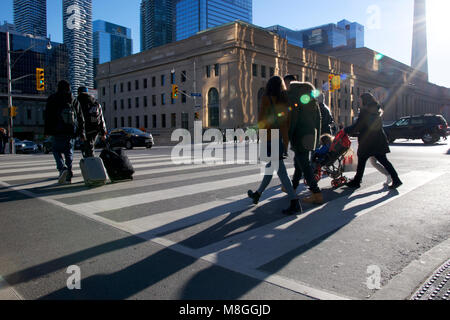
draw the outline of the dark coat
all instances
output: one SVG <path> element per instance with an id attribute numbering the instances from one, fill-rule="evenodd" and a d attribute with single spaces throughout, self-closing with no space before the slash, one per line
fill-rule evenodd
<path id="1" fill-rule="evenodd" d="M 359 157 L 368 157 L 376 155 L 385 154 L 390 152 L 388 141 L 385 133 L 383 129 L 381 115 L 382 113 L 379 104 L 367 107 L 363 107 L 357 120 L 354 124 L 344 129 L 345 132 L 350 135 L 358 135 L 358 149 L 357 153 Z"/>
<path id="2" fill-rule="evenodd" d="M 289 138 L 291 145 L 291 149 L 296 152 L 307 152 L 315 150 L 318 146 L 320 141 L 321 125 L 321 117 L 319 105 L 314 99 L 306 105 L 300 104 L 300 97 L 295 83 L 291 82 L 288 95 L 289 97 L 289 103 L 292 110 L 291 113 L 291 118 L 289 132 Z"/>
<path id="3" fill-rule="evenodd" d="M 320 110 L 321 114 L 321 135 L 324 134 L 332 134 L 330 125 L 334 122 L 330 109 L 323 103 L 319 103 Z"/>
<path id="4" fill-rule="evenodd" d="M 50 96 L 47 101 L 44 117 L 45 121 L 44 128 L 44 134 L 52 136 L 66 136 L 74 138 L 78 136 L 84 136 L 84 118 L 79 104 L 77 99 L 73 98 L 72 93 L 57 92 L 51 95 Z M 61 125 L 62 121 L 61 116 L 61 110 L 67 103 L 71 104 L 71 105 L 75 112 L 77 117 L 77 129 L 75 133 L 67 132 L 65 130 Z"/>
<path id="5" fill-rule="evenodd" d="M 85 129 L 86 135 L 91 134 L 95 134 L 99 133 L 103 135 L 107 133 L 104 119 L 102 109 L 98 102 L 97 102 L 95 98 L 87 93 L 80 93 L 77 98 L 85 120 Z M 96 123 L 92 122 L 89 118 L 90 118 L 90 114 L 89 110 L 93 107 L 98 108 L 99 115 Z"/>

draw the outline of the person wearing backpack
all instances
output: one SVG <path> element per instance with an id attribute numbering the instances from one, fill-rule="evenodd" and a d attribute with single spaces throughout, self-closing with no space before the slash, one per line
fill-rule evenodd
<path id="1" fill-rule="evenodd" d="M 320 140 L 321 126 L 321 116 L 319 106 L 314 96 L 315 88 L 311 83 L 294 81 L 290 83 L 290 87 L 288 92 L 289 104 L 292 110 L 291 115 L 291 120 L 289 130 L 289 139 L 291 147 L 295 154 L 294 159 L 298 167 L 300 167 L 311 192 L 311 195 L 302 199 L 302 202 L 313 204 L 323 204 L 324 201 L 322 193 L 314 177 L 313 171 L 310 160 L 310 152 L 316 149 Z M 298 181 L 293 180 L 294 188 L 298 185 Z"/>
<path id="2" fill-rule="evenodd" d="M 89 95 L 87 87 L 78 87 L 78 101 L 80 105 L 85 121 L 85 131 L 86 139 L 83 144 L 82 149 L 82 153 L 85 158 L 94 156 L 94 151 L 96 138 L 100 134 L 103 141 L 105 141 L 107 132 L 101 106 L 92 95 Z"/>
<path id="3" fill-rule="evenodd" d="M 51 136 L 52 146 L 53 153 L 59 173 L 58 183 L 63 184 L 70 183 L 73 176 L 72 167 L 74 147 L 75 138 L 79 136 L 83 142 L 85 140 L 84 127 L 84 118 L 79 105 L 78 100 L 73 97 L 70 89 L 70 85 L 67 81 L 63 80 L 58 83 L 57 92 L 53 94 L 48 98 L 45 111 L 45 117 L 44 134 Z"/>

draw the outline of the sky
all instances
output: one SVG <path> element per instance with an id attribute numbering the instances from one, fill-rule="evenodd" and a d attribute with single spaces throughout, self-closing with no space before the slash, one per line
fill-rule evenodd
<path id="1" fill-rule="evenodd" d="M 263 27 L 278 24 L 296 30 L 304 29 L 329 23 L 336 23 L 343 19 L 359 23 L 365 26 L 365 46 L 410 66 L 411 57 L 413 6 L 414 0 L 322 0 L 318 1 L 292 0 L 253 0 L 253 24 Z M 450 10 L 450 0 L 427 0 L 427 21 L 429 78 L 430 82 L 450 88 L 450 68 L 448 64 L 450 57 L 450 35 L 448 31 L 447 21 Z M 93 20 L 101 19 L 131 28 L 133 41 L 133 54 L 140 51 L 140 17 L 139 10 L 141 0 L 93 0 Z M 62 42 L 62 0 L 47 0 L 47 31 L 53 41 Z M 7 21 L 13 24 L 13 0 L 0 0 L 0 23 Z"/>

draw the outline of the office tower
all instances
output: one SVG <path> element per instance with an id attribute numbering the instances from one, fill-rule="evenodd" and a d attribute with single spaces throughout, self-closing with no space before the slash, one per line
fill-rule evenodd
<path id="1" fill-rule="evenodd" d="M 92 21 L 92 0 L 63 0 L 63 39 L 68 51 L 69 59 L 69 81 L 73 92 L 75 92 L 79 86 L 85 86 L 89 88 L 93 88 L 93 44 Z"/>
<path id="2" fill-rule="evenodd" d="M 93 22 L 93 37 L 94 41 L 93 45 L 94 63 L 94 81 L 96 76 L 96 66 L 100 64 L 124 57 L 132 54 L 132 48 L 131 29 L 102 20 L 97 20 Z"/>
<path id="3" fill-rule="evenodd" d="M 426 0 L 415 0 L 414 5 L 413 37 L 412 48 L 412 54 L 411 67 L 421 71 L 428 74 L 427 44 L 426 23 Z"/>
<path id="4" fill-rule="evenodd" d="M 26 34 L 31 34 L 36 36 L 47 37 L 46 6 L 46 0 L 13 0 L 13 7 L 14 23 L 16 26 L 17 31 Z"/>
<path id="5" fill-rule="evenodd" d="M 364 47 L 364 27 L 356 22 L 350 22 L 346 20 L 341 20 L 336 24 L 332 23 L 302 30 L 296 31 L 277 25 L 266 28 L 266 29 L 276 33 L 282 37 L 287 39 L 291 44 L 319 52 L 324 53 L 337 49 L 351 49 Z"/>
<path id="6" fill-rule="evenodd" d="M 176 0 L 176 40 L 178 41 L 189 37 L 202 30 L 221 25 L 236 20 L 240 20 L 245 22 L 252 23 L 252 0 Z"/>
<path id="7" fill-rule="evenodd" d="M 174 4 L 174 0 L 142 0 L 140 9 L 141 19 L 141 51 L 143 51 L 172 42 L 174 39 L 174 27 L 175 23 Z"/>

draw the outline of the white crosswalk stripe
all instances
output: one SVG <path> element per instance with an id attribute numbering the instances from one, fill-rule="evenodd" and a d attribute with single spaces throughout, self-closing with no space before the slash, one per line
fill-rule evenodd
<path id="1" fill-rule="evenodd" d="M 190 238 L 197 229 L 206 229 L 217 219 L 223 219 L 238 211 L 241 217 L 252 216 L 256 219 L 255 211 L 279 200 L 280 205 L 287 206 L 286 195 L 276 188 L 264 193 L 257 206 L 253 206 L 244 192 L 230 192 L 244 185 L 251 184 L 256 188 L 262 178 L 257 165 L 203 164 L 172 165 L 169 156 L 132 155 L 130 159 L 136 169 L 135 180 L 92 189 L 84 188 L 76 160 L 72 187 L 56 185 L 56 171 L 52 157 L 43 160 L 29 161 L 29 157 L 21 160 L 0 162 L 0 184 L 33 197 L 39 198 L 60 207 L 142 237 L 173 249 L 242 273 L 265 278 L 270 282 L 302 292 L 313 292 L 316 298 L 335 297 L 332 293 L 302 286 L 293 280 L 281 278 L 276 275 L 263 275 L 259 267 L 355 219 L 376 209 L 439 177 L 439 174 L 414 171 L 401 176 L 404 184 L 398 193 L 392 193 L 379 182 L 357 190 L 350 196 L 337 198 L 320 206 L 315 207 L 298 216 L 279 216 L 259 226 L 244 225 L 226 237 L 220 237 L 196 248 L 182 244 L 184 239 L 180 232 L 186 231 L 186 238 Z M 116 219 L 108 213 L 114 211 L 116 215 L 124 214 L 128 210 L 142 206 L 150 206 L 157 201 L 168 201 L 187 196 L 199 196 L 182 208 L 169 205 L 160 212 Z M 203 200 L 203 194 L 227 190 L 233 195 L 215 199 Z M 366 168 L 366 176 L 374 172 L 374 168 Z M 323 185 L 329 184 L 329 177 L 319 182 Z M 67 192 L 74 186 L 82 187 L 72 192 Z M 294 169 L 289 164 L 288 173 L 292 174 Z M 308 193 L 305 188 L 300 189 L 302 193 Z M 46 181 L 38 180 L 46 178 L 52 179 Z M 276 174 L 273 181 L 278 182 Z M 158 177 L 150 176 L 158 173 Z M 20 181 L 15 186 L 14 181 Z"/>

